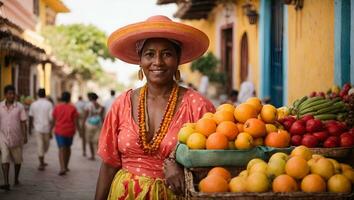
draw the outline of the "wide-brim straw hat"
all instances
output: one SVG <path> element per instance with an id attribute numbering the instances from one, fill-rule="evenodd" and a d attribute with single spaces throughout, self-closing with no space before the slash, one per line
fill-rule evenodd
<path id="1" fill-rule="evenodd" d="M 125 62 L 133 64 L 139 64 L 140 60 L 136 45 L 138 41 L 151 38 L 164 38 L 178 41 L 181 45 L 181 53 L 180 64 L 187 63 L 203 55 L 208 48 L 209 44 L 209 40 L 206 34 L 199 30 L 191 26 L 173 21 L 165 16 L 157 15 L 149 18 L 145 21 L 128 25 L 118 29 L 109 36 L 108 41 L 108 47 L 111 54 Z"/>

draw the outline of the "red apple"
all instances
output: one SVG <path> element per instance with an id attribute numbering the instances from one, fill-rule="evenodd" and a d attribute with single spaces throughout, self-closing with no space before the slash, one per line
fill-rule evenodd
<path id="1" fill-rule="evenodd" d="M 323 145 L 324 147 L 329 148 L 338 147 L 340 143 L 339 138 L 335 136 L 332 136 L 328 137 L 325 141 Z"/>
<path id="2" fill-rule="evenodd" d="M 317 132 L 317 131 L 321 131 L 323 127 L 321 120 L 317 119 L 309 119 L 306 123 L 306 131 L 310 133 Z"/>
<path id="3" fill-rule="evenodd" d="M 289 131 L 293 123 L 292 121 L 288 120 L 289 121 L 284 121 L 282 124 L 287 131 Z"/>
<path id="4" fill-rule="evenodd" d="M 327 131 L 321 131 L 317 132 L 313 133 L 313 135 L 319 140 L 317 141 L 324 142 L 329 136 L 329 135 Z"/>
<path id="5" fill-rule="evenodd" d="M 301 144 L 307 147 L 312 148 L 316 147 L 318 145 L 318 141 L 316 137 L 310 134 L 305 134 L 302 139 Z"/>
<path id="6" fill-rule="evenodd" d="M 348 132 L 346 132 L 340 135 L 340 146 L 343 147 L 350 147 L 354 146 L 354 136 Z"/>
<path id="7" fill-rule="evenodd" d="M 325 93 L 324 92 L 320 92 L 316 95 L 319 96 L 325 97 Z"/>
<path id="8" fill-rule="evenodd" d="M 291 138 L 291 144 L 294 146 L 300 146 L 301 144 L 302 136 L 300 135 L 293 135 Z"/>
<path id="9" fill-rule="evenodd" d="M 298 120 L 294 122 L 291 126 L 290 131 L 291 135 L 302 135 L 306 133 L 306 131 L 305 122 L 302 120 Z"/>
<path id="10" fill-rule="evenodd" d="M 324 121 L 324 125 L 327 129 L 328 127 L 329 126 L 333 124 L 337 124 L 337 121 L 335 120 L 329 120 L 325 122 Z"/>
<path id="11" fill-rule="evenodd" d="M 314 119 L 313 115 L 307 114 L 308 115 L 305 115 L 300 119 L 303 120 L 306 122 L 311 119 Z"/>
<path id="12" fill-rule="evenodd" d="M 318 94 L 314 91 L 310 93 L 309 97 L 314 97 Z"/>
<path id="13" fill-rule="evenodd" d="M 348 131 L 349 133 L 354 135 L 354 128 L 352 128 Z"/>
<path id="14" fill-rule="evenodd" d="M 341 136 L 339 135 L 345 131 L 337 124 L 332 124 L 328 126 L 327 129 L 328 133 L 332 136 Z"/>

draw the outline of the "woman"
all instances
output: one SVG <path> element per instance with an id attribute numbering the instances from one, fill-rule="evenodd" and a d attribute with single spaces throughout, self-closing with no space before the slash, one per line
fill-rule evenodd
<path id="1" fill-rule="evenodd" d="M 84 116 L 84 120 L 85 124 L 83 132 L 85 133 L 86 140 L 89 144 L 89 146 L 91 154 L 90 160 L 95 160 L 95 153 L 97 149 L 98 140 L 99 134 L 103 119 L 104 108 L 97 102 L 98 97 L 96 93 L 89 93 L 88 98 L 89 96 L 89 104 L 86 106 Z"/>
<path id="2" fill-rule="evenodd" d="M 69 172 L 68 165 L 70 159 L 71 151 L 71 147 L 73 139 L 76 129 L 78 129 L 78 119 L 79 115 L 74 105 L 70 104 L 71 94 L 68 92 L 63 92 L 61 99 L 61 103 L 60 103 L 54 107 L 53 114 L 54 128 L 55 136 L 59 150 L 59 155 L 60 169 L 59 174 L 60 176 L 65 175 L 68 170 Z"/>
<path id="3" fill-rule="evenodd" d="M 201 56 L 208 48 L 209 40 L 204 33 L 192 27 L 179 23 L 174 22 L 164 16 L 154 16 L 142 22 L 120 28 L 109 37 L 108 44 L 111 54 L 126 62 L 140 65 L 138 76 L 141 81 L 145 75 L 147 83 L 144 87 L 133 90 L 129 90 L 120 95 L 113 104 L 104 122 L 100 136 L 98 153 L 103 160 L 100 171 L 96 191 L 96 200 L 109 199 L 177 199 L 176 195 L 183 194 L 184 182 L 183 170 L 173 159 L 173 151 L 177 143 L 177 133 L 184 123 L 197 121 L 206 112 L 214 112 L 215 108 L 211 103 L 196 91 L 178 86 L 175 81 L 180 78 L 178 66 L 191 61 Z"/>

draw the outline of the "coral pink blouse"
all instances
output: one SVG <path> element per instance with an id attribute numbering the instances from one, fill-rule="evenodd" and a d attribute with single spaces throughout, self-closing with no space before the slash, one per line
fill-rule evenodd
<path id="1" fill-rule="evenodd" d="M 138 125 L 134 120 L 132 116 L 131 96 L 132 90 L 129 90 L 120 95 L 113 104 L 104 122 L 101 132 L 99 142 L 98 155 L 102 158 L 104 162 L 118 168 L 121 168 L 126 170 L 133 174 L 141 176 L 149 176 L 155 178 L 164 178 L 163 169 L 163 162 L 173 150 L 178 141 L 177 135 L 179 130 L 185 122 L 194 122 L 201 118 L 204 113 L 209 112 L 215 112 L 215 108 L 211 102 L 197 92 L 189 88 L 185 93 L 181 102 L 169 126 L 168 132 L 162 141 L 159 149 L 154 155 L 145 154 L 141 147 L 138 145 L 139 135 L 139 129 Z"/>

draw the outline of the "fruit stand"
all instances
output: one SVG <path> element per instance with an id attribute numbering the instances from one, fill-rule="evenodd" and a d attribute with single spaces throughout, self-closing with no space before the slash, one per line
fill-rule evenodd
<path id="1" fill-rule="evenodd" d="M 179 144 L 176 151 L 176 160 L 185 167 L 185 199 L 305 199 L 354 199 L 354 170 L 352 166 L 354 139 L 354 131 L 351 113 L 354 109 L 350 107 L 354 102 L 354 94 L 346 93 L 342 91 L 341 96 L 329 95 L 308 96 L 298 99 L 289 107 L 276 108 L 269 104 L 263 105 L 259 99 L 254 97 L 239 105 L 223 104 L 218 107 L 215 113 L 206 113 L 202 118 L 195 122 L 185 124 L 178 133 Z"/>

